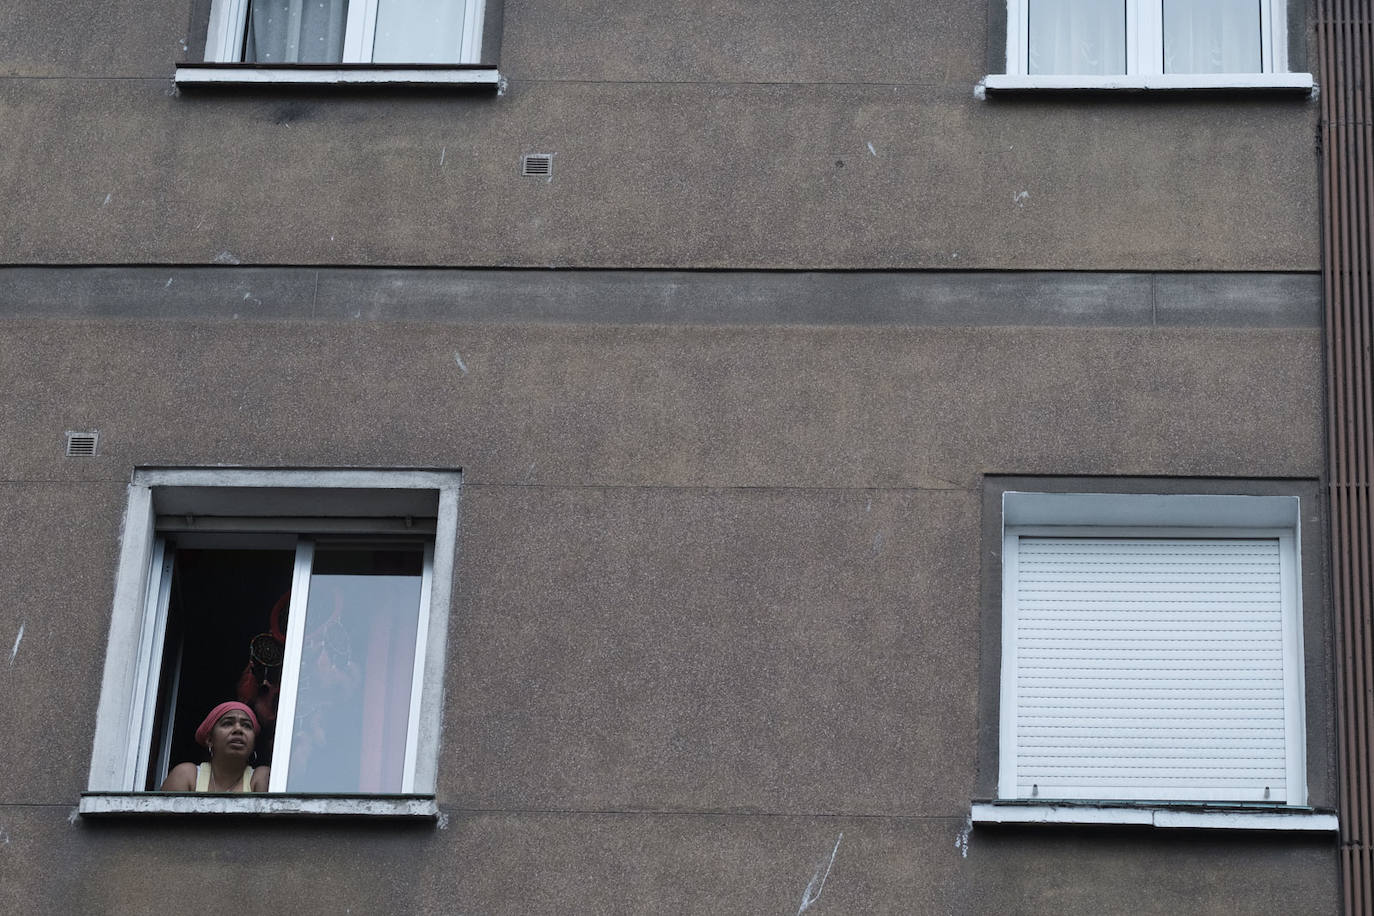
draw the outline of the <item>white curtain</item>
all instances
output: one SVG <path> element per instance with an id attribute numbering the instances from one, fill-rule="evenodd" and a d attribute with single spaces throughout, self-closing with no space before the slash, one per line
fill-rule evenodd
<path id="1" fill-rule="evenodd" d="M 274 64 L 293 63 L 335 63 L 341 61 L 347 17 L 348 0 L 251 0 L 244 57 L 245 61 Z"/>
<path id="2" fill-rule="evenodd" d="M 1262 71 L 1260 44 L 1261 31 L 1260 0 L 1163 0 L 1163 33 L 1164 73 L 1258 73 Z"/>
<path id="3" fill-rule="evenodd" d="M 1125 0 L 1031 0 L 1028 4 L 1029 62 L 1028 72 L 1032 74 L 1125 74 L 1126 67 Z"/>

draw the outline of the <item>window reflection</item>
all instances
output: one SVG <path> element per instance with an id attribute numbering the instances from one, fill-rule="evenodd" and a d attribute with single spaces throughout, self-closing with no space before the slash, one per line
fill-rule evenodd
<path id="1" fill-rule="evenodd" d="M 422 583 L 423 557 L 422 549 L 328 548 L 320 545 L 316 550 L 307 603 L 287 789 L 293 792 L 394 793 L 402 790 Z"/>
<path id="2" fill-rule="evenodd" d="M 379 0 L 372 60 L 379 63 L 445 63 L 459 60 L 464 23 L 465 0 Z"/>

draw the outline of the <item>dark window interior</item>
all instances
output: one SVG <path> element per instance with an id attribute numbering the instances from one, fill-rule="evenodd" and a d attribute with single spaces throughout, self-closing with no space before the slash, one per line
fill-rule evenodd
<path id="1" fill-rule="evenodd" d="M 146 789 L 157 789 L 166 773 L 160 753 L 170 740 L 166 765 L 207 760 L 205 750 L 194 743 L 194 731 L 208 711 L 222 701 L 245 698 L 258 709 L 262 732 L 257 739 L 257 765 L 270 764 L 274 730 L 275 692 L 281 676 L 279 638 L 284 636 L 294 564 L 294 550 L 238 549 L 175 549 L 175 553 L 158 706 L 159 713 Z M 278 608 L 274 629 L 273 608 Z"/>

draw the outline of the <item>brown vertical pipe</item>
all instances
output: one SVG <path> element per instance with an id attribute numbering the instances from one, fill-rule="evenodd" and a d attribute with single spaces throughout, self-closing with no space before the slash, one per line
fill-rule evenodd
<path id="1" fill-rule="evenodd" d="M 1345 370 L 1343 329 L 1346 320 L 1336 257 L 1340 235 L 1339 188 L 1333 108 L 1337 99 L 1335 22 L 1334 0 L 1320 0 L 1316 28 L 1318 41 L 1319 85 L 1324 88 L 1320 133 L 1322 156 L 1323 236 L 1322 253 L 1326 351 L 1327 443 L 1330 507 L 1332 583 L 1337 642 L 1339 755 L 1338 808 L 1340 815 L 1340 855 L 1343 913 L 1358 913 L 1363 900 L 1357 893 L 1359 865 L 1354 854 L 1356 832 L 1353 825 L 1354 796 L 1349 775 L 1354 772 L 1353 742 L 1345 739 L 1353 730 L 1353 704 L 1345 685 L 1353 663 L 1348 635 L 1351 621 L 1347 602 L 1349 565 L 1344 547 L 1348 542 L 1347 488 L 1340 486 L 1344 465 L 1342 460 L 1345 429 L 1344 387 L 1340 382 Z"/>
<path id="2" fill-rule="evenodd" d="M 1348 133 L 1351 141 L 1351 167 L 1355 177 L 1347 206 L 1351 209 L 1353 293 L 1352 303 L 1358 371 L 1350 386 L 1356 403 L 1357 431 L 1349 478 L 1358 485 L 1355 491 L 1358 510 L 1355 527 L 1361 574 L 1353 597 L 1357 603 L 1356 624 L 1360 636 L 1359 656 L 1361 661 L 1358 698 L 1361 708 L 1355 736 L 1364 831 L 1360 852 L 1365 912 L 1371 901 L 1370 847 L 1374 816 L 1370 777 L 1374 764 L 1370 758 L 1370 687 L 1373 683 L 1374 629 L 1370 624 L 1371 558 L 1370 452 L 1366 447 L 1370 430 L 1369 395 L 1371 384 L 1369 350 L 1369 252 L 1370 224 L 1368 204 L 1369 187 L 1364 179 L 1369 142 L 1366 108 L 1369 50 L 1367 42 L 1368 2 L 1364 1 L 1348 27 L 1350 34 L 1351 79 Z"/>
<path id="3" fill-rule="evenodd" d="M 1374 135 L 1374 100 L 1369 93 L 1374 76 L 1374 26 L 1370 0 L 1318 0 L 1316 25 L 1321 93 L 1323 232 L 1322 258 L 1326 324 L 1327 436 L 1333 600 L 1337 644 L 1338 696 L 1342 895 L 1345 913 L 1362 914 L 1374 911 L 1374 760 L 1371 756 L 1374 710 L 1374 626 L 1371 621 L 1371 594 L 1374 590 L 1374 433 L 1374 309 Z"/>
<path id="4" fill-rule="evenodd" d="M 1363 908 L 1367 908 L 1371 890 L 1367 866 L 1371 826 L 1368 741 L 1370 706 L 1367 690 L 1371 680 L 1367 597 L 1370 589 L 1368 479 L 1368 455 L 1364 447 L 1368 422 L 1367 400 L 1368 362 L 1365 353 L 1368 297 L 1365 282 L 1367 223 L 1364 204 L 1365 189 L 1361 177 L 1364 143 L 1361 111 L 1363 54 L 1360 23 L 1366 0 L 1345 0 L 1349 5 L 1342 26 L 1346 83 L 1338 101 L 1342 107 L 1342 164 L 1346 177 L 1343 210 L 1346 229 L 1345 269 L 1348 310 L 1347 348 L 1350 377 L 1346 387 L 1350 428 L 1346 481 L 1351 486 L 1353 540 L 1349 551 L 1354 557 L 1356 575 L 1351 585 L 1356 665 L 1353 681 L 1356 701 L 1354 772 L 1358 775 L 1356 799 L 1361 845 L 1358 850 Z"/>

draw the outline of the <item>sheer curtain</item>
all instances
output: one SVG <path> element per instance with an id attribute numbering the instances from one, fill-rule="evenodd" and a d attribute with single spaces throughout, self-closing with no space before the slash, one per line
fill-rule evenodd
<path id="1" fill-rule="evenodd" d="M 341 61 L 347 17 L 348 0 L 250 0 L 244 61 L 275 64 L 292 63 L 335 63 Z"/>
<path id="2" fill-rule="evenodd" d="M 1257 73 L 1262 72 L 1260 0 L 1163 0 L 1163 35 L 1164 73 Z"/>
<path id="3" fill-rule="evenodd" d="M 1126 67 L 1125 0 L 1030 0 L 1028 5 L 1029 55 L 1029 74 L 1125 74 Z"/>

